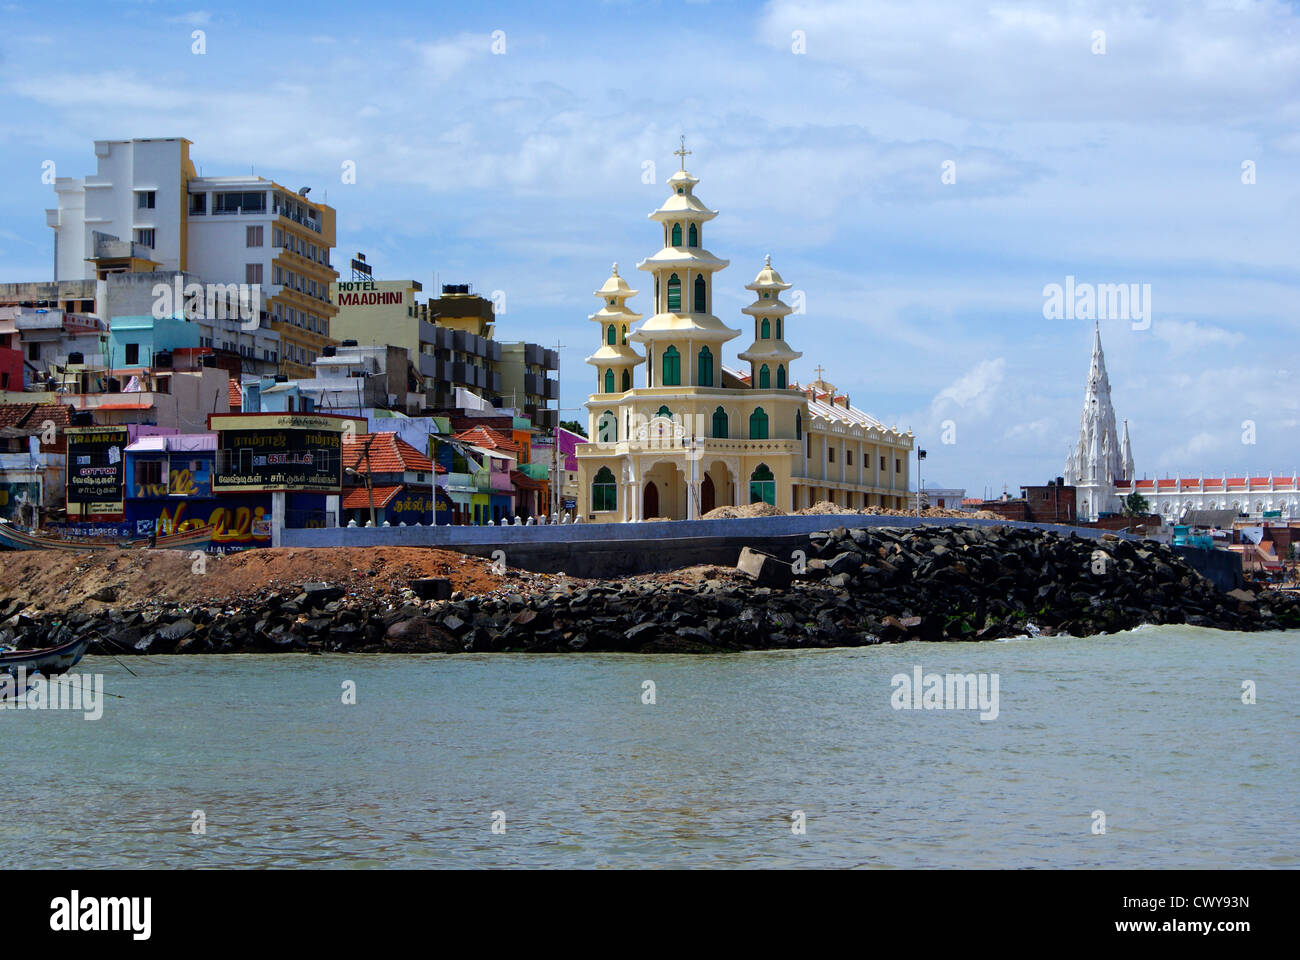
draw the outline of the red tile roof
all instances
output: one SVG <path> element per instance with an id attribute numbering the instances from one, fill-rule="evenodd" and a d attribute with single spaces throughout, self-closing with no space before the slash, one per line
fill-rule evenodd
<path id="1" fill-rule="evenodd" d="M 514 469 L 510 474 L 511 479 L 515 486 L 526 489 L 545 490 L 549 488 L 549 482 L 542 479 L 535 479 L 522 472 Z"/>
<path id="2" fill-rule="evenodd" d="M 357 486 L 348 489 L 341 499 L 340 504 L 341 509 L 353 509 L 368 510 L 370 506 L 370 493 L 365 486 Z M 376 510 L 384 508 L 404 489 L 403 485 L 373 486 L 374 505 Z"/>
<path id="3" fill-rule="evenodd" d="M 408 471 L 435 472 L 431 459 L 392 432 L 381 432 L 372 434 L 361 434 L 343 438 L 343 464 L 345 468 L 352 468 L 361 473 L 399 473 Z"/>
<path id="4" fill-rule="evenodd" d="M 60 432 L 71 424 L 71 415 L 74 411 L 70 405 L 53 403 L 49 404 L 31 403 L 0 404 L 0 428 L 30 428 L 34 433 L 42 431 L 45 420 L 52 421 Z"/>
<path id="5" fill-rule="evenodd" d="M 488 449 L 517 454 L 520 448 L 513 440 L 496 430 L 479 425 L 455 435 L 455 440 Z"/>
<path id="6" fill-rule="evenodd" d="M 233 378 L 229 380 L 229 404 L 231 412 L 239 412 L 242 407 L 242 396 L 239 382 Z"/>

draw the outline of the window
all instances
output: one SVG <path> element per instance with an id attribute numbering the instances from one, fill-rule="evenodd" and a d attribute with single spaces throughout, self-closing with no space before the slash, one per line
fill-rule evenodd
<path id="1" fill-rule="evenodd" d="M 672 419 L 672 413 L 665 404 L 658 409 L 656 416 L 665 418 Z"/>
<path id="2" fill-rule="evenodd" d="M 782 321 L 780 317 L 777 317 L 775 321 L 776 339 L 780 340 L 783 336 L 782 329 Z"/>
<path id="3" fill-rule="evenodd" d="M 728 416 L 723 408 L 720 404 L 714 411 L 712 421 L 712 437 L 726 439 L 728 436 Z"/>
<path id="4" fill-rule="evenodd" d="M 713 357 L 709 348 L 705 346 L 700 349 L 697 361 L 697 382 L 699 386 L 714 386 Z"/>
<path id="5" fill-rule="evenodd" d="M 161 485 L 163 481 L 163 463 L 159 461 L 147 461 L 137 460 L 135 464 L 135 482 L 136 486 L 147 485 Z"/>
<path id="6" fill-rule="evenodd" d="M 774 476 L 766 464 L 760 463 L 750 476 L 750 494 L 749 503 L 763 502 L 775 506 L 775 485 Z"/>
<path id="7" fill-rule="evenodd" d="M 40 343 L 32 342 L 28 348 L 28 359 L 32 361 L 36 361 L 40 360 Z"/>
<path id="8" fill-rule="evenodd" d="M 895 462 L 896 466 L 896 473 L 901 473 L 901 465 L 902 461 L 900 458 L 896 458 Z"/>
<path id="9" fill-rule="evenodd" d="M 675 346 L 669 346 L 664 352 L 662 358 L 662 386 L 678 386 L 681 382 L 681 375 L 680 356 Z"/>
<path id="10" fill-rule="evenodd" d="M 207 193 L 190 194 L 190 202 L 189 213 L 192 215 L 204 215 L 206 212 L 206 207 Z"/>
<path id="11" fill-rule="evenodd" d="M 880 463 L 879 467 L 880 471 L 884 471 L 887 469 L 885 456 L 882 455 L 880 458 Z"/>
<path id="12" fill-rule="evenodd" d="M 787 385 L 786 371 L 785 370 L 784 365 L 778 365 L 777 372 L 777 389 L 785 389 Z"/>
<path id="13" fill-rule="evenodd" d="M 246 264 L 246 278 L 245 282 L 248 284 L 261 284 L 263 279 L 263 265 L 259 263 Z"/>
<path id="14" fill-rule="evenodd" d="M 137 194 L 137 209 L 154 209 L 155 205 L 156 191 L 139 191 Z"/>
<path id="15" fill-rule="evenodd" d="M 136 243 L 150 248 L 155 248 L 155 228 L 143 228 L 134 230 Z"/>
<path id="16" fill-rule="evenodd" d="M 604 376 L 604 380 L 603 393 L 613 393 L 615 389 L 615 381 L 612 369 L 607 369 Z"/>
<path id="17" fill-rule="evenodd" d="M 795 435 L 796 439 L 802 438 L 802 418 L 801 411 L 796 411 L 795 426 Z"/>
<path id="18" fill-rule="evenodd" d="M 125 364 L 131 366 L 139 364 L 140 345 L 136 343 L 130 343 L 125 345 Z"/>
<path id="19" fill-rule="evenodd" d="M 853 465 L 853 451 L 849 448 L 846 452 L 846 465 L 851 466 Z"/>
<path id="20" fill-rule="evenodd" d="M 835 452 L 834 448 L 828 445 L 827 449 L 828 459 L 828 463 L 835 463 Z"/>
<path id="21" fill-rule="evenodd" d="M 770 339 L 771 333 L 771 329 L 770 322 L 767 318 L 763 318 L 760 325 L 760 339 Z"/>
<path id="22" fill-rule="evenodd" d="M 625 393 L 631 389 L 631 377 L 630 370 L 624 369 L 622 373 L 622 389 Z"/>
<path id="23" fill-rule="evenodd" d="M 760 367 L 758 381 L 759 389 L 770 389 L 771 385 L 771 377 L 769 367 L 765 364 Z"/>
<path id="24" fill-rule="evenodd" d="M 276 247 L 284 247 L 284 234 L 282 229 L 278 227 L 273 227 L 272 238 L 272 244 Z"/>
<path id="25" fill-rule="evenodd" d="M 246 228 L 246 247 L 259 247 L 263 246 L 263 226 L 259 225 L 251 225 Z"/>
<path id="26" fill-rule="evenodd" d="M 688 245 L 691 247 L 698 247 L 698 232 L 696 224 L 691 223 L 689 227 L 688 236 Z"/>
<path id="27" fill-rule="evenodd" d="M 675 223 L 672 228 L 671 235 L 671 246 L 682 246 L 682 231 L 680 223 Z"/>
<path id="28" fill-rule="evenodd" d="M 261 213 L 266 212 L 266 196 L 264 192 L 228 192 L 215 194 L 214 214 Z"/>
<path id="29" fill-rule="evenodd" d="M 607 334 L 606 336 L 608 345 L 616 345 L 617 332 L 614 325 L 610 324 L 607 329 Z"/>
<path id="30" fill-rule="evenodd" d="M 751 415 L 749 423 L 750 429 L 750 439 L 768 439 L 768 432 L 769 422 L 768 417 L 763 408 L 757 407 Z"/>
<path id="31" fill-rule="evenodd" d="M 606 410 L 601 416 L 598 422 L 598 442 L 604 443 L 617 441 L 617 419 L 612 411 Z"/>
<path id="32" fill-rule="evenodd" d="M 592 511 L 612 511 L 617 509 L 617 486 L 612 473 L 608 467 L 602 467 L 595 476 L 592 483 Z"/>
<path id="33" fill-rule="evenodd" d="M 706 285 L 702 274 L 697 274 L 694 282 L 693 299 L 693 312 L 699 313 L 703 313 L 707 312 L 706 301 Z"/>
<path id="34" fill-rule="evenodd" d="M 667 312 L 680 312 L 681 308 L 681 283 L 678 275 L 674 273 L 669 277 L 667 288 Z"/>

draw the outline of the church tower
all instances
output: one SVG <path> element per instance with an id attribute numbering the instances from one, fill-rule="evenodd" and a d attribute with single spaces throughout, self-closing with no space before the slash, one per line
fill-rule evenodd
<path id="1" fill-rule="evenodd" d="M 593 295 L 601 299 L 602 307 L 588 318 L 600 325 L 601 347 L 585 361 L 597 367 L 597 394 L 625 393 L 633 388 L 634 369 L 644 359 L 628 342 L 630 328 L 643 316 L 627 307 L 626 301 L 636 294 L 619 274 L 616 262 L 609 278 Z"/>
<path id="2" fill-rule="evenodd" d="M 739 331 L 726 326 L 712 313 L 714 274 L 730 264 L 704 249 L 703 226 L 717 216 L 717 211 L 708 209 L 692 192 L 699 181 L 684 169 L 684 159 L 690 152 L 683 146 L 676 153 L 682 160 L 681 168 L 667 179 L 671 192 L 667 200 L 649 216 L 663 227 L 663 249 L 636 265 L 654 277 L 654 313 L 630 338 L 646 347 L 647 388 L 682 386 L 716 387 L 721 385 L 721 345 L 739 335 Z"/>
<path id="3" fill-rule="evenodd" d="M 1133 478 L 1133 461 L 1126 420 L 1124 440 L 1119 439 L 1098 324 L 1095 328 L 1090 366 L 1081 418 L 1079 436 L 1075 446 L 1067 457 L 1064 474 L 1065 483 L 1077 487 L 1077 513 L 1083 519 L 1096 519 L 1100 513 L 1117 511 L 1120 507 L 1114 491 L 1115 482 Z"/>
<path id="4" fill-rule="evenodd" d="M 751 370 L 750 387 L 760 390 L 788 388 L 790 363 L 803 354 L 792 350 L 783 338 L 785 319 L 793 309 L 780 299 L 781 292 L 791 288 L 771 266 L 768 254 L 763 268 L 752 283 L 746 285 L 746 289 L 756 292 L 756 300 L 741 311 L 754 318 L 754 341 L 748 349 L 738 355 L 738 359 L 749 363 Z"/>

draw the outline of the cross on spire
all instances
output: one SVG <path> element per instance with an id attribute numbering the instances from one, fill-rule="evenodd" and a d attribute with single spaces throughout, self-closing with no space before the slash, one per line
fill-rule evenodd
<path id="1" fill-rule="evenodd" d="M 678 155 L 681 159 L 680 164 L 680 169 L 684 171 L 684 166 L 685 156 L 689 155 L 693 152 L 686 149 L 684 143 L 684 134 L 680 138 L 681 145 L 678 151 L 673 151 L 674 155 Z"/>
<path id="2" fill-rule="evenodd" d="M 824 372 L 824 368 L 819 364 L 815 369 L 817 376 L 818 381 L 822 381 L 823 376 Z"/>

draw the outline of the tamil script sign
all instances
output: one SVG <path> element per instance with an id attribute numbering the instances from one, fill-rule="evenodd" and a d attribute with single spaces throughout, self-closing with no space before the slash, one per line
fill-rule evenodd
<path id="1" fill-rule="evenodd" d="M 123 515 L 124 509 L 125 449 L 130 440 L 126 426 L 94 426 L 90 427 L 71 427 L 66 430 L 67 445 L 66 498 L 71 513 L 101 516 Z"/>
<path id="2" fill-rule="evenodd" d="M 355 418 L 303 414 L 274 414 L 210 415 L 208 426 L 218 434 L 216 462 L 211 481 L 212 493 L 304 491 L 329 494 L 339 493 L 342 485 L 342 437 L 357 429 Z"/>

